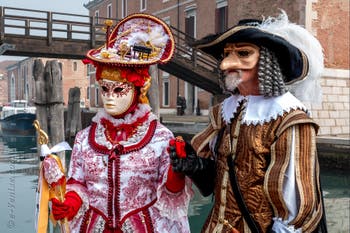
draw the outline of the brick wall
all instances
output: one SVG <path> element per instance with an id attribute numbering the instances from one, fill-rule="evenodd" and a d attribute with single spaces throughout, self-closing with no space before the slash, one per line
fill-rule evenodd
<path id="1" fill-rule="evenodd" d="M 349 78 L 350 58 L 349 53 L 350 49 L 349 44 L 349 0 L 278 0 L 274 1 L 268 0 L 255 1 L 251 0 L 244 1 L 232 0 L 227 0 L 228 12 L 228 26 L 230 27 L 236 24 L 240 18 L 261 18 L 261 16 L 276 16 L 281 9 L 285 10 L 289 17 L 290 21 L 304 26 L 318 38 L 324 50 L 326 70 L 321 81 L 323 93 L 323 99 L 322 104 L 307 106 L 312 110 L 314 118 L 320 126 L 319 135 L 349 135 Z M 147 1 L 147 8 L 145 12 L 151 13 L 161 18 L 165 18 L 170 19 L 170 24 L 184 31 L 185 27 L 184 19 L 186 10 L 192 8 L 196 10 L 196 37 L 200 38 L 210 33 L 214 33 L 215 23 L 215 15 L 216 1 L 210 0 L 180 0 L 180 7 L 177 6 L 177 1 L 169 1 L 165 2 L 156 0 L 154 1 Z M 170 106 L 167 110 L 173 109 L 176 105 L 176 91 L 177 83 L 174 77 L 170 77 L 171 86 L 170 101 Z M 200 100 L 201 109 L 205 115 L 207 106 L 210 106 L 211 95 L 207 93 L 198 92 L 198 97 Z M 140 7 L 140 1 L 128 1 L 128 14 L 139 11 Z M 179 81 L 180 85 L 179 90 L 181 95 L 184 95 L 183 81 Z M 121 11 L 121 5 L 119 0 L 118 11 Z M 162 97 L 162 93 L 160 88 L 160 102 Z M 161 86 L 161 77 L 158 82 Z M 111 4 L 115 4 L 113 0 Z"/>
<path id="2" fill-rule="evenodd" d="M 67 107 L 68 101 L 70 88 L 79 87 L 80 89 L 80 95 L 81 93 L 80 99 L 88 103 L 87 96 L 87 89 L 89 85 L 90 81 L 89 77 L 87 75 L 86 65 L 85 65 L 79 60 L 65 59 L 61 59 L 58 61 L 62 63 L 62 74 L 63 80 L 62 84 L 63 88 L 63 92 L 64 102 Z"/>
<path id="3" fill-rule="evenodd" d="M 8 101 L 8 94 L 7 79 L 4 78 L 6 77 L 0 77 L 0 94 L 1 92 L 0 99 L 0 107 L 7 103 Z"/>
<path id="4" fill-rule="evenodd" d="M 349 31 L 349 5 L 350 7 L 349 0 L 315 0 L 312 8 L 314 12 L 316 12 L 314 19 L 312 23 L 312 30 L 317 38 L 318 38 L 324 49 L 325 59 L 325 65 L 327 68 L 344 69 L 350 69 L 350 58 L 349 53 L 350 49 L 349 40 L 350 42 Z"/>

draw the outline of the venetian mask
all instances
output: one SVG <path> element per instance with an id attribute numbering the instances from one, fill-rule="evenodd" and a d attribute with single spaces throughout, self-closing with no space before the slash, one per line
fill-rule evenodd
<path id="1" fill-rule="evenodd" d="M 104 108 L 107 113 L 113 116 L 121 115 L 130 109 L 133 103 L 135 98 L 135 88 L 133 84 L 128 82 L 124 82 L 114 81 L 106 79 L 101 79 L 99 82 L 101 89 L 101 96 Z"/>
<path id="2" fill-rule="evenodd" d="M 224 81 L 225 89 L 231 92 L 235 90 L 237 87 L 243 83 L 247 83 L 255 79 L 257 80 L 257 66 L 260 54 L 260 50 L 258 46 L 248 43 L 227 43 L 224 49 L 224 58 L 220 64 L 220 68 L 223 72 L 224 76 Z"/>

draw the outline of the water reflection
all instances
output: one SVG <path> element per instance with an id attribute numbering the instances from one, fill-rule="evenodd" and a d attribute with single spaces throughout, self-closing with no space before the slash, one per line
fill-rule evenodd
<path id="1" fill-rule="evenodd" d="M 5 136 L 0 138 L 0 183 L 1 187 L 0 192 L 0 217 L 0 232 L 34 232 L 34 217 L 35 189 L 37 181 L 38 171 L 38 160 L 35 145 L 36 145 L 36 141 L 35 137 L 25 137 Z"/>
<path id="2" fill-rule="evenodd" d="M 34 136 L 16 136 L 10 135 L 12 136 L 2 136 L 0 139 L 6 147 L 10 149 L 14 149 L 16 152 L 17 153 L 29 153 L 36 152 L 36 137 Z"/>
<path id="3" fill-rule="evenodd" d="M 34 232 L 34 220 L 35 190 L 37 183 L 39 161 L 37 156 L 36 145 L 36 141 L 34 137 L 4 137 L 0 139 L 0 205 L 0 233 L 13 233 Z M 350 187 L 350 171 L 321 169 L 321 178 L 326 205 L 327 217 L 329 232 L 345 233 L 349 231 Z M 212 197 L 202 197 L 196 188 L 195 195 L 190 204 L 189 211 L 189 216 L 192 233 L 200 232 L 200 229 L 209 213 L 212 203 Z"/>

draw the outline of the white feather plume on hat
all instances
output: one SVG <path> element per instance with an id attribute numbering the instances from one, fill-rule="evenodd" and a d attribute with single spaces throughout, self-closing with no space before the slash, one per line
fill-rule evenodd
<path id="1" fill-rule="evenodd" d="M 261 25 L 257 27 L 267 32 L 281 36 L 283 38 L 303 52 L 307 56 L 309 68 L 308 69 L 308 73 L 305 79 L 292 84 L 288 86 L 291 92 L 299 99 L 304 102 L 315 103 L 320 103 L 322 99 L 322 91 L 320 81 L 324 67 L 324 61 L 323 50 L 318 40 L 309 32 L 303 27 L 293 23 L 289 22 L 287 14 L 283 10 L 280 15 L 275 18 L 273 17 L 269 17 L 263 21 Z"/>

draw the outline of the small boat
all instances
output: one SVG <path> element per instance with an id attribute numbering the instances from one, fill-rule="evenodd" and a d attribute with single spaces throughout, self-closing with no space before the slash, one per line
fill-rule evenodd
<path id="1" fill-rule="evenodd" d="M 4 106 L 2 109 L 0 119 L 1 131 L 3 136 L 8 136 L 12 135 L 21 136 L 35 136 L 35 129 L 33 123 L 36 118 L 36 108 L 32 106 L 28 106 L 28 102 L 25 100 L 15 100 L 11 102 L 10 106 Z"/>

